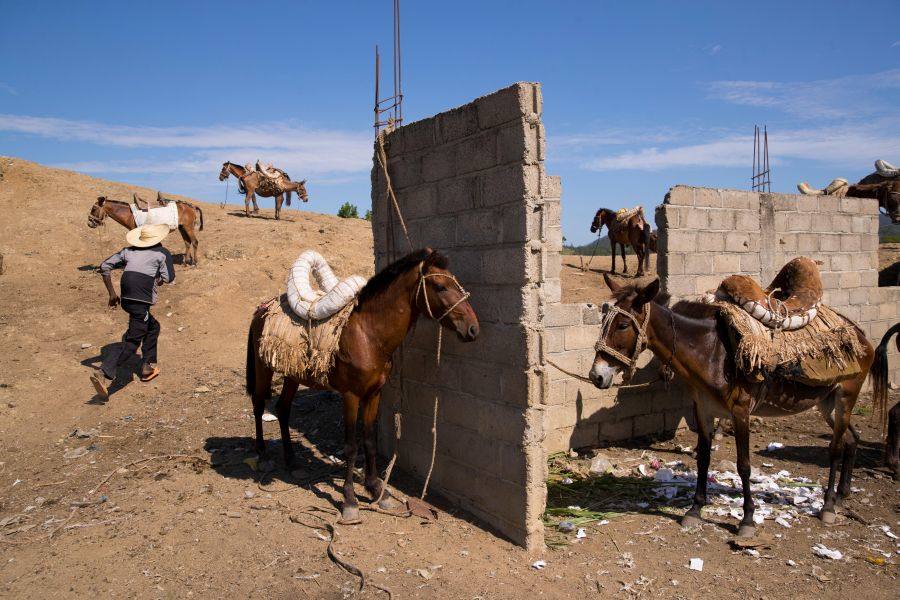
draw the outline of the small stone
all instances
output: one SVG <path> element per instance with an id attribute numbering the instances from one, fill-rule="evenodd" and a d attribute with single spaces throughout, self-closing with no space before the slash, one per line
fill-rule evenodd
<path id="1" fill-rule="evenodd" d="M 202 385 L 197 387 L 194 390 L 195 393 L 207 393 L 211 392 L 211 390 L 208 386 Z"/>
<path id="2" fill-rule="evenodd" d="M 727 460 L 721 460 L 716 464 L 715 470 L 721 472 L 726 472 L 737 473 L 737 467 L 735 463 L 731 461 Z"/>
<path id="3" fill-rule="evenodd" d="M 184 330 L 184 326 L 181 326 L 177 327 L 177 332 L 180 332 Z"/>
<path id="4" fill-rule="evenodd" d="M 570 533 L 576 530 L 574 523 L 570 521 L 561 521 L 558 525 L 558 531 L 565 533 Z"/>
<path id="5" fill-rule="evenodd" d="M 254 492 L 250 490 L 246 490 L 244 493 L 244 498 L 247 499 L 251 499 L 255 497 L 255 493 Z"/>
<path id="6" fill-rule="evenodd" d="M 82 348 L 80 349 L 87 349 L 92 347 L 92 344 L 90 343 L 82 343 L 80 347 Z"/>
<path id="7" fill-rule="evenodd" d="M 240 518 L 242 517 L 241 513 L 233 511 L 227 511 L 224 513 L 226 517 L 231 518 Z"/>

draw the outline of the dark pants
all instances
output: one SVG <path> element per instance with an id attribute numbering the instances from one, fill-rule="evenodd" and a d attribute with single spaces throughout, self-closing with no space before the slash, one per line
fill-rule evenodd
<path id="1" fill-rule="evenodd" d="M 110 379 L 115 379 L 116 371 L 118 367 L 128 362 L 135 354 L 138 348 L 142 348 L 142 356 L 144 363 L 155 363 L 157 359 L 157 344 L 160 331 L 160 324 L 150 313 L 151 304 L 122 299 L 121 306 L 129 315 L 128 328 L 122 339 L 122 344 L 110 352 L 103 360 L 101 369 L 106 377 Z"/>

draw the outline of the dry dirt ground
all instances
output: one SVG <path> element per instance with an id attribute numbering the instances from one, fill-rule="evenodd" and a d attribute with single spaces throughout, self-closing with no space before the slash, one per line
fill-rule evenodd
<path id="1" fill-rule="evenodd" d="M 259 218 L 246 219 L 233 208 L 206 205 L 198 268 L 177 267 L 177 283 L 163 288 L 155 313 L 163 328 L 160 344 L 162 376 L 147 385 L 133 380 L 106 403 L 98 403 L 86 378 L 104 346 L 119 339 L 126 323 L 122 310 L 109 311 L 95 265 L 122 244 L 124 230 L 113 222 L 96 231 L 86 228 L 86 214 L 96 195 L 125 198 L 136 188 L 0 157 L 0 250 L 4 258 L 0 295 L 0 595 L 18 598 L 107 596 L 145 598 L 223 597 L 329 598 L 386 596 L 371 585 L 357 595 L 358 581 L 326 558 L 327 533 L 301 525 L 332 520 L 339 487 L 340 405 L 330 394 L 301 392 L 295 400 L 292 434 L 309 473 L 298 482 L 281 469 L 276 423 L 265 424 L 277 469 L 264 477 L 253 469 L 251 405 L 243 393 L 245 334 L 254 305 L 282 289 L 285 270 L 302 248 L 317 248 L 329 257 L 339 274 L 372 273 L 371 236 L 367 222 L 288 210 L 280 223 L 266 209 Z M 767 521 L 762 532 L 782 535 L 756 559 L 728 546 L 736 521 L 717 517 L 698 531 L 682 531 L 673 516 L 684 509 L 659 503 L 628 509 L 605 525 L 588 525 L 585 539 L 531 554 L 499 539 L 450 506 L 434 522 L 363 512 L 363 525 L 338 528 L 335 551 L 399 598 L 582 598 L 586 597 L 733 598 L 843 598 L 864 590 L 868 598 L 896 598 L 897 544 L 878 527 L 886 525 L 898 532 L 898 486 L 876 468 L 880 447 L 873 417 L 860 415 L 864 444 L 856 494 L 848 504 L 867 524 L 846 517 L 830 528 L 809 517 L 787 530 Z M 765 462 L 822 481 L 827 429 L 817 414 L 766 423 L 754 435 L 756 465 Z M 678 438 L 606 450 L 617 464 L 638 461 L 648 447 L 658 458 L 693 460 L 673 451 L 694 442 L 687 431 Z M 810 547 L 820 542 L 845 554 L 841 562 L 814 557 Z M 714 460 L 734 459 L 729 437 L 723 439 Z M 784 449 L 761 457 L 757 451 L 773 440 L 784 441 Z M 690 556 L 706 560 L 702 573 L 686 568 Z M 890 555 L 881 565 L 865 562 L 879 557 L 876 548 Z M 182 249 L 175 235 L 165 242 L 175 253 Z M 548 563 L 541 571 L 531 566 L 539 557 Z M 395 477 L 404 492 L 414 486 Z"/>

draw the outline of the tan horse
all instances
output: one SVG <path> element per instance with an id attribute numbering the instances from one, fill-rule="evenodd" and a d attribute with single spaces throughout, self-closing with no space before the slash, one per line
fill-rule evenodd
<path id="1" fill-rule="evenodd" d="M 203 231 L 203 213 L 200 207 L 184 201 L 178 200 L 176 202 L 178 213 L 178 228 L 185 244 L 184 264 L 197 265 L 197 250 L 199 243 L 197 231 Z M 103 225 L 105 217 L 108 216 L 128 230 L 134 229 L 136 225 L 129 203 L 123 201 L 113 200 L 100 196 L 91 208 L 88 217 L 88 227 L 93 228 Z"/>
<path id="2" fill-rule="evenodd" d="M 612 254 L 612 262 L 611 271 L 615 274 L 616 250 L 617 242 L 621 250 L 624 273 L 628 273 L 625 246 L 629 245 L 634 249 L 638 259 L 638 270 L 635 276 L 639 277 L 643 275 L 645 268 L 649 269 L 649 260 L 651 240 L 651 226 L 645 221 L 642 209 L 630 217 L 624 225 L 616 225 L 616 211 L 602 207 L 597 212 L 590 228 L 591 233 L 595 233 L 601 230 L 604 225 L 608 228 Z"/>
<path id="3" fill-rule="evenodd" d="M 305 180 L 298 182 L 291 181 L 285 176 L 286 181 L 280 182 L 279 191 L 274 192 L 269 189 L 260 189 L 261 182 L 259 173 L 255 171 L 248 171 L 245 167 L 226 161 L 223 165 L 219 175 L 219 180 L 224 181 L 231 175 L 238 179 L 241 193 L 245 193 L 245 216 L 250 217 L 249 205 L 252 200 L 255 214 L 259 212 L 256 200 L 256 195 L 275 198 L 275 220 L 280 219 L 280 215 L 282 203 L 286 200 L 287 206 L 291 205 L 290 193 L 294 191 L 303 202 L 308 202 L 308 196 L 305 186 Z"/>
<path id="4" fill-rule="evenodd" d="M 421 314 L 431 318 L 441 326 L 456 333 L 462 342 L 473 342 L 479 334 L 478 319 L 467 299 L 467 295 L 450 272 L 447 258 L 430 249 L 422 249 L 397 260 L 370 279 L 358 296 L 358 303 L 341 333 L 335 362 L 327 376 L 327 387 L 343 395 L 346 469 L 342 523 L 359 522 L 359 510 L 354 488 L 354 469 L 357 452 L 357 420 L 362 407 L 365 460 L 365 487 L 382 508 L 390 510 L 398 504 L 385 489 L 376 469 L 376 451 L 375 428 L 382 388 L 391 374 L 394 354 Z M 266 311 L 263 307 L 255 312 L 249 329 L 246 362 L 246 391 L 252 398 L 256 429 L 256 446 L 261 457 L 266 451 L 262 427 L 262 417 L 271 388 L 274 371 L 260 356 L 259 347 Z M 294 457 L 288 426 L 293 398 L 300 384 L 321 388 L 315 381 L 302 381 L 285 375 L 277 409 L 286 466 L 292 468 Z"/>

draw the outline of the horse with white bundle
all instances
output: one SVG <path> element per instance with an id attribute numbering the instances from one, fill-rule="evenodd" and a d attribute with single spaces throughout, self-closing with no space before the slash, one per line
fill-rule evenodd
<path id="1" fill-rule="evenodd" d="M 292 266 L 287 285 L 287 293 L 263 303 L 255 311 L 249 330 L 246 364 L 246 388 L 253 401 L 257 450 L 262 458 L 266 451 L 262 428 L 262 417 L 275 371 L 284 374 L 284 383 L 276 410 L 280 426 L 286 466 L 291 470 L 294 460 L 289 431 L 291 405 L 299 385 L 336 391 L 343 396 L 346 471 L 342 523 L 359 523 L 359 510 L 353 484 L 354 466 L 358 448 L 356 434 L 358 412 L 362 409 L 365 458 L 365 487 L 382 509 L 393 510 L 397 505 L 376 471 L 375 426 L 382 388 L 392 371 L 392 356 L 422 313 L 457 335 L 464 342 L 475 341 L 479 332 L 478 318 L 468 301 L 468 294 L 449 270 L 447 258 L 432 249 L 422 249 L 399 259 L 368 280 L 355 276 L 339 281 L 319 253 L 305 251 Z M 310 275 L 316 278 L 320 289 L 315 291 L 310 284 Z"/>

